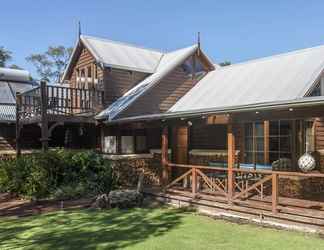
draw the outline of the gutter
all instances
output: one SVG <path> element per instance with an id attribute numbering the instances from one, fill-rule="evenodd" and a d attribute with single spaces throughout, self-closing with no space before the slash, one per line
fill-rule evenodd
<path id="1" fill-rule="evenodd" d="M 179 118 L 194 118 L 198 116 L 210 115 L 235 113 L 257 111 L 280 110 L 293 108 L 312 107 L 322 105 L 324 105 L 324 96 L 319 97 L 309 97 L 303 98 L 287 101 L 271 102 L 265 103 L 252 104 L 237 106 L 214 108 L 204 109 L 189 111 L 170 112 L 150 115 L 146 115 L 124 118 L 116 120 L 108 121 L 104 121 L 105 124 L 114 124 L 130 122 L 139 121 L 169 120 Z"/>

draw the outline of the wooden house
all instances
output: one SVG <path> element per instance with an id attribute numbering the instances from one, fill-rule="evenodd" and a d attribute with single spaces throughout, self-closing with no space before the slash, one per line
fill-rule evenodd
<path id="1" fill-rule="evenodd" d="M 41 123 L 43 148 L 47 148 L 49 138 L 59 128 L 66 131 L 70 125 L 82 131 L 88 147 L 98 149 L 110 159 L 118 161 L 128 184 L 135 180 L 134 175 L 144 171 L 147 184 L 163 186 L 164 192 L 148 189 L 149 194 L 190 202 L 194 197 L 194 202 L 237 212 L 287 219 L 316 226 L 324 226 L 324 204 L 320 201 L 324 193 L 324 80 L 323 76 L 324 62 L 324 45 L 222 67 L 213 63 L 202 50 L 199 43 L 176 51 L 163 52 L 89 36 L 81 36 L 74 50 L 69 64 L 63 76 L 64 86 L 41 86 L 33 92 L 23 93 L 18 99 L 18 124 Z M 306 173 L 300 171 L 298 160 L 307 152 L 313 156 L 308 159 L 315 159 L 316 168 Z"/>

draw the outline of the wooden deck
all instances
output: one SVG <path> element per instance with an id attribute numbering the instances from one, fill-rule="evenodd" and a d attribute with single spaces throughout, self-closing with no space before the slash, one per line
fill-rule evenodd
<path id="1" fill-rule="evenodd" d="M 231 162 L 232 167 L 223 167 L 177 164 L 164 162 L 164 184 L 163 189 L 150 188 L 145 191 L 148 194 L 159 198 L 167 202 L 178 204 L 184 204 L 197 207 L 201 207 L 205 210 L 217 210 L 217 213 L 229 215 L 256 221 L 261 224 L 267 219 L 270 225 L 279 224 L 286 228 L 292 228 L 297 227 L 302 228 L 306 231 L 319 232 L 324 233 L 324 201 L 323 192 L 317 193 L 307 193 L 307 199 L 295 199 L 280 195 L 279 188 L 279 180 L 282 178 L 302 178 L 306 179 L 310 178 L 314 181 L 319 180 L 324 178 L 324 174 L 315 171 L 310 173 L 261 170 L 247 168 L 233 167 L 233 162 Z"/>
<path id="2" fill-rule="evenodd" d="M 159 187 L 151 187 L 144 190 L 145 194 L 168 203 L 171 203 L 177 206 L 193 206 L 204 212 L 214 216 L 219 216 L 230 219 L 233 218 L 245 220 L 265 225 L 309 232 L 324 233 L 324 202 L 288 198 L 284 197 L 279 197 L 278 208 L 279 213 L 272 213 L 272 199 L 271 195 L 264 196 L 262 200 L 258 197 L 251 197 L 245 200 L 236 200 L 229 204 L 228 199 L 220 193 L 213 193 L 203 192 L 196 194 L 194 198 L 190 190 L 180 187 L 171 188 L 166 191 Z"/>

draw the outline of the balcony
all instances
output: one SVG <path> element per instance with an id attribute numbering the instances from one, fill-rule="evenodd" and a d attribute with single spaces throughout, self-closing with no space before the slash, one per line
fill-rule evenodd
<path id="1" fill-rule="evenodd" d="M 17 119 L 22 123 L 31 123 L 40 122 L 44 114 L 48 121 L 74 121 L 78 122 L 87 121 L 94 121 L 93 117 L 95 114 L 103 109 L 103 93 L 102 91 L 86 89 L 65 87 L 54 85 L 47 85 L 43 82 L 40 86 L 26 92 L 17 95 Z"/>

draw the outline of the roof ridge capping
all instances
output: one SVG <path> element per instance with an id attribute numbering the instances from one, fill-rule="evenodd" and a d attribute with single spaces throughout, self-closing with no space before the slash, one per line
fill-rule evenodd
<path id="1" fill-rule="evenodd" d="M 319 45 L 311 47 L 294 50 L 288 51 L 289 52 L 284 52 L 277 54 L 251 59 L 249 59 L 245 61 L 243 61 L 222 67 L 218 67 L 218 69 L 227 69 L 233 67 L 242 65 L 250 63 L 254 63 L 264 61 L 273 59 L 281 57 L 288 56 L 294 54 L 304 53 L 309 51 L 317 49 L 324 48 L 324 44 L 320 45 Z"/>
<path id="2" fill-rule="evenodd" d="M 87 35 L 81 35 L 81 39 L 83 37 L 85 39 L 92 39 L 99 40 L 103 42 L 108 42 L 116 44 L 121 45 L 132 47 L 139 49 L 148 50 L 154 52 L 160 53 L 163 54 L 167 53 L 167 51 L 159 50 L 161 49 L 150 48 L 143 46 L 126 42 L 119 41 L 113 40 L 107 38 L 91 36 Z"/>

